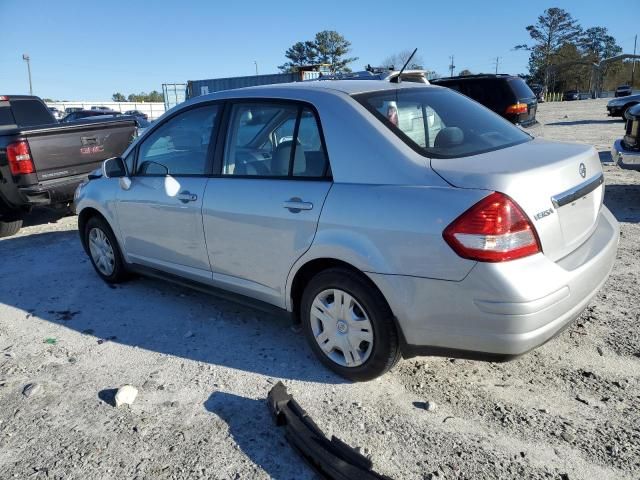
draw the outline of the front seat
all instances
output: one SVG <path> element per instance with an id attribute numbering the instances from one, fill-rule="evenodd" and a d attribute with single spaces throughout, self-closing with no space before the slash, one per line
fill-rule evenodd
<path id="1" fill-rule="evenodd" d="M 291 150 L 293 147 L 293 140 L 289 140 L 281 143 L 277 146 L 272 158 L 271 175 L 276 176 L 287 176 L 289 171 L 289 165 L 291 154 Z M 304 172 L 306 168 L 306 162 L 304 152 L 302 147 L 299 143 L 295 149 L 295 156 L 294 163 L 296 171 Z"/>
<path id="2" fill-rule="evenodd" d="M 458 127 L 446 127 L 439 132 L 436 136 L 434 142 L 434 147 L 439 148 L 448 148 L 457 146 L 461 145 L 464 141 L 464 134 L 462 130 Z"/>

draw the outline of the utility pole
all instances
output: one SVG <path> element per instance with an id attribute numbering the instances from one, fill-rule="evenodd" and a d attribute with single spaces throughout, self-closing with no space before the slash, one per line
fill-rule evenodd
<path id="1" fill-rule="evenodd" d="M 449 67 L 450 71 L 450 77 L 453 77 L 454 70 L 455 68 L 454 61 L 454 57 L 452 54 L 450 57 L 450 63 Z"/>
<path id="2" fill-rule="evenodd" d="M 633 90 L 634 81 L 635 69 L 636 59 L 634 56 L 633 61 L 632 69 L 631 82 L 631 87 Z M 636 54 L 637 36 L 637 34 L 636 33 L 634 40 L 634 49 L 633 53 L 635 57 Z"/>
<path id="3" fill-rule="evenodd" d="M 495 64 L 495 73 L 497 76 L 499 67 L 499 62 L 501 58 L 502 57 L 496 57 Z"/>
<path id="4" fill-rule="evenodd" d="M 23 60 L 27 63 L 28 72 L 29 84 L 29 89 L 30 95 L 33 95 L 32 84 L 31 74 L 30 65 L 30 56 L 26 53 L 22 55 Z"/>
<path id="5" fill-rule="evenodd" d="M 257 77 L 258 73 L 258 66 L 257 61 L 254 60 L 255 68 L 255 74 Z"/>

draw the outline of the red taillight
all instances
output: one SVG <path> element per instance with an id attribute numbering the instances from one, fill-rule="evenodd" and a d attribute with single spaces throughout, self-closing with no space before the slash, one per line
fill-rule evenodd
<path id="1" fill-rule="evenodd" d="M 7 146 L 7 153 L 8 161 L 12 175 L 17 175 L 34 173 L 35 170 L 30 151 L 29 146 L 26 140 L 16 142 L 12 143 Z"/>
<path id="2" fill-rule="evenodd" d="M 506 112 L 506 114 L 521 114 L 525 113 L 525 115 L 528 111 L 528 107 L 527 104 L 523 103 L 517 103 L 507 107 Z"/>
<path id="3" fill-rule="evenodd" d="M 443 233 L 444 239 L 455 252 L 462 257 L 474 260 L 488 262 L 500 262 L 525 257 L 541 251 L 539 241 L 533 226 L 527 216 L 513 200 L 504 194 L 495 192 L 477 203 L 451 223 Z"/>
<path id="4" fill-rule="evenodd" d="M 7 101 L 9 100 L 8 96 L 2 95 L 0 95 L 0 101 Z"/>

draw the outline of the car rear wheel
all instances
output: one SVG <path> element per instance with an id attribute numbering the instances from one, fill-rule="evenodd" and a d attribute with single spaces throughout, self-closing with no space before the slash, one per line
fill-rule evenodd
<path id="1" fill-rule="evenodd" d="M 322 362 L 329 368 L 345 378 L 356 381 L 372 380 L 388 371 L 398 362 L 400 355 L 399 339 L 391 311 L 382 295 L 361 275 L 343 268 L 334 268 L 317 274 L 306 287 L 302 297 L 301 308 L 303 328 L 310 346 Z"/>
<path id="2" fill-rule="evenodd" d="M 19 220 L 9 221 L 0 221 L 0 238 L 8 237 L 14 235 L 21 229 L 24 220 L 20 219 Z"/>
<path id="3" fill-rule="evenodd" d="M 118 283 L 126 279 L 127 275 L 126 269 L 115 237 L 110 227 L 102 218 L 97 217 L 93 217 L 86 223 L 84 240 L 92 263 L 96 271 L 101 278 L 108 283 Z"/>

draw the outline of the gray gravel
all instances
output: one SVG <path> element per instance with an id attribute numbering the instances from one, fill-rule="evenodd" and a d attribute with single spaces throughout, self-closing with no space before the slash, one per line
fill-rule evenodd
<path id="1" fill-rule="evenodd" d="M 47 211 L 37 212 L 19 235 L 0 242 L 0 478 L 52 478 L 69 479 L 118 478 L 312 479 L 314 475 L 285 442 L 281 429 L 274 428 L 265 404 L 266 393 L 280 379 L 326 433 L 335 435 L 369 455 L 378 471 L 397 479 L 561 478 L 578 479 L 637 479 L 640 468 L 640 254 L 640 173 L 605 165 L 607 188 L 605 201 L 622 225 L 620 252 L 610 280 L 579 319 L 552 342 L 513 362 L 500 364 L 433 358 L 405 360 L 383 378 L 364 384 L 348 384 L 321 367 L 306 346 L 302 335 L 291 330 L 285 320 L 147 278 L 111 288 L 98 280 L 80 246 L 73 217 L 63 217 Z M 605 162 L 613 139 L 622 132 L 622 121 L 606 119 L 603 100 L 540 105 L 538 117 L 541 123 L 529 131 L 546 138 L 571 139 L 595 145 Z M 116 389 L 125 384 L 135 385 L 140 392 L 132 406 L 112 407 Z M 29 384 L 38 386 L 30 396 L 23 393 Z"/>

